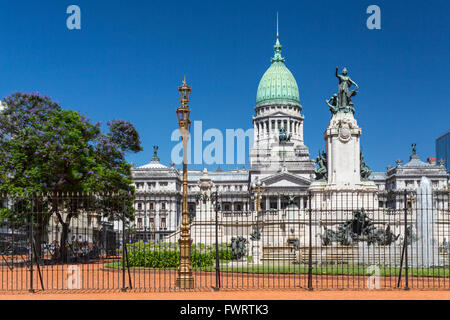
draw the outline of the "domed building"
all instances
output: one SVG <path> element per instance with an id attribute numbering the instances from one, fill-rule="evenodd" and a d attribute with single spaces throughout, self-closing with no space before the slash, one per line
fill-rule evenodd
<path id="1" fill-rule="evenodd" d="M 217 209 L 219 222 L 218 234 L 224 242 L 230 242 L 232 236 L 245 234 L 249 237 L 251 231 L 249 225 L 245 226 L 236 219 L 260 211 L 268 213 L 269 219 L 283 221 L 291 219 L 296 209 L 301 214 L 305 213 L 308 206 L 308 192 L 315 179 L 314 171 L 316 166 L 304 141 L 303 127 L 305 119 L 301 103 L 298 83 L 286 65 L 277 31 L 274 53 L 269 66 L 260 80 L 256 94 L 256 102 L 252 119 L 254 130 L 254 141 L 249 155 L 250 169 L 243 168 L 225 171 L 219 168 L 215 171 L 199 170 L 188 170 L 188 210 L 191 221 L 191 234 L 194 241 L 209 245 L 215 242 L 215 230 L 212 226 Z M 176 242 L 179 238 L 182 209 L 182 172 L 175 168 L 173 164 L 169 167 L 161 164 L 155 145 L 153 157 L 149 164 L 131 169 L 136 190 L 135 207 L 135 225 L 137 238 L 146 241 L 161 241 Z M 370 177 L 379 193 L 377 202 L 379 208 L 402 209 L 403 197 L 395 198 L 388 197 L 386 191 L 393 191 L 408 187 L 417 187 L 422 176 L 428 176 L 434 189 L 444 190 L 448 185 L 445 167 L 423 163 L 415 153 L 407 164 L 393 168 L 389 167 L 387 172 L 373 172 Z M 282 224 L 265 231 L 267 235 L 273 235 L 266 244 L 270 246 L 284 245 L 284 241 L 294 234 L 301 232 L 295 228 L 287 228 Z M 216 190 L 220 198 L 218 206 L 213 201 Z"/>
<path id="2" fill-rule="evenodd" d="M 210 216 L 199 216 L 214 209 L 205 210 L 205 195 L 211 194 L 211 190 L 216 190 L 222 195 L 221 212 L 225 216 L 244 213 L 255 209 L 255 199 L 248 196 L 254 184 L 264 184 L 264 190 L 260 205 L 262 210 L 285 209 L 288 205 L 305 208 L 306 204 L 307 190 L 314 176 L 315 163 L 310 159 L 308 148 L 304 145 L 303 130 L 303 117 L 298 85 L 292 73 L 285 65 L 285 60 L 281 54 L 282 47 L 277 33 L 274 54 L 269 67 L 260 80 L 256 96 L 255 114 L 252 119 L 254 128 L 254 142 L 250 154 L 250 170 L 245 168 L 225 171 L 219 168 L 215 171 L 188 170 L 188 208 L 191 218 L 202 221 Z M 143 240 L 158 241 L 175 240 L 181 219 L 181 210 L 182 172 L 161 164 L 156 154 L 157 147 L 155 147 L 155 153 L 149 164 L 132 169 L 133 180 L 136 187 L 135 212 L 137 237 Z M 295 196 L 290 199 L 284 196 L 288 195 Z"/>
<path id="3" fill-rule="evenodd" d="M 250 154 L 250 174 L 252 183 L 264 183 L 266 190 L 264 198 L 261 205 L 263 209 L 277 209 L 285 207 L 287 201 L 276 197 L 277 193 L 290 194 L 302 194 L 306 196 L 307 190 L 314 176 L 315 163 L 310 158 L 309 150 L 304 143 L 303 128 L 304 117 L 302 113 L 298 84 L 290 70 L 286 67 L 285 60 L 281 55 L 282 48 L 277 31 L 277 38 L 274 47 L 274 54 L 270 66 L 261 78 L 257 91 L 255 113 L 253 117 L 254 135 L 254 144 Z M 304 205 L 301 196 L 298 205 Z"/>

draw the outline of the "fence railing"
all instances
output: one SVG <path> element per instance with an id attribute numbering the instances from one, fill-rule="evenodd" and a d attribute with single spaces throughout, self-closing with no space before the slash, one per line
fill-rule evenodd
<path id="1" fill-rule="evenodd" d="M 190 233 L 192 240 L 191 257 L 195 290 L 222 289 L 394 289 L 399 288 L 450 289 L 450 226 L 449 193 L 437 191 L 429 194 L 406 192 L 375 194 L 348 193 L 320 194 L 309 193 L 298 195 L 273 193 L 260 196 L 260 211 L 254 195 L 241 196 L 212 193 L 199 196 L 190 203 Z M 134 200 L 125 195 L 34 195 L 22 198 L 5 196 L 1 198 L 0 247 L 0 291 L 71 290 L 136 290 L 167 291 L 176 290 L 177 269 L 180 259 L 179 243 L 181 216 L 181 198 L 177 195 L 138 193 Z"/>

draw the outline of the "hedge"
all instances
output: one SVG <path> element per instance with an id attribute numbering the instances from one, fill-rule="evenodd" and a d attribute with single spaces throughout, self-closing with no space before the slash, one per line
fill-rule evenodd
<path id="1" fill-rule="evenodd" d="M 179 266 L 180 256 L 179 244 L 173 243 L 162 243 L 158 244 L 152 243 L 137 242 L 132 244 L 127 244 L 127 248 L 130 267 L 168 268 L 175 268 Z M 191 245 L 191 260 L 193 268 L 200 268 L 210 266 L 215 263 L 216 254 L 215 245 L 210 246 L 201 243 Z M 232 255 L 231 248 L 229 248 L 227 244 L 221 244 L 219 248 L 219 260 L 232 260 Z"/>

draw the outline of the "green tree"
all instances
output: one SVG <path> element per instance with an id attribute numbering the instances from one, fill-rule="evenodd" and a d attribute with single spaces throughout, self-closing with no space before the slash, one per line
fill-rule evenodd
<path id="1" fill-rule="evenodd" d="M 24 221 L 29 218 L 29 210 L 23 210 L 32 205 L 39 209 L 35 211 L 34 220 L 36 227 L 36 248 L 40 251 L 40 239 L 52 216 L 62 225 L 61 240 L 61 258 L 66 260 L 66 245 L 71 220 L 82 212 L 86 212 L 92 209 L 103 215 L 113 219 L 122 212 L 125 204 L 128 219 L 133 217 L 133 209 L 134 189 L 131 176 L 131 164 L 126 161 L 125 154 L 138 152 L 142 150 L 138 133 L 132 124 L 123 120 L 114 120 L 108 123 L 108 132 L 102 133 L 100 123 L 92 124 L 90 120 L 76 111 L 62 109 L 60 105 L 48 97 L 37 94 L 16 93 L 2 100 L 7 107 L 0 116 L 0 191 L 14 197 L 15 208 L 22 208 L 22 210 L 2 210 L 2 219 Z M 91 194 L 91 197 L 74 197 L 73 194 Z M 34 194 L 40 195 L 29 198 Z"/>

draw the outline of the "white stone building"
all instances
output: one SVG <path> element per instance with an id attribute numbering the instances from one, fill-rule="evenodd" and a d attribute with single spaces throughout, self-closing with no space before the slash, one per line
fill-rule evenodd
<path id="1" fill-rule="evenodd" d="M 260 183 L 265 191 L 261 195 L 261 210 L 278 212 L 282 218 L 282 213 L 290 204 L 304 213 L 308 205 L 308 191 L 315 178 L 314 170 L 316 166 L 309 153 L 303 133 L 304 118 L 297 82 L 285 64 L 285 60 L 281 55 L 281 46 L 277 35 L 273 58 L 270 66 L 261 79 L 258 87 L 256 103 L 252 119 L 254 130 L 254 142 L 249 155 L 250 169 L 224 171 L 219 168 L 215 171 L 188 170 L 188 206 L 191 218 L 195 221 L 209 220 L 214 212 L 214 206 L 208 198 L 216 189 L 222 199 L 220 211 L 225 216 L 237 215 L 255 210 L 255 193 L 252 187 L 255 183 Z M 161 164 L 155 149 L 155 153 L 149 164 L 131 169 L 136 189 L 136 198 L 135 203 L 136 215 L 135 228 L 139 239 L 151 241 L 160 241 L 176 232 L 181 222 L 182 173 L 178 169 Z M 386 172 L 372 172 L 370 186 L 372 192 L 382 192 L 416 186 L 422 176 L 429 177 L 435 188 L 447 188 L 448 175 L 442 167 L 421 162 L 417 156 L 412 156 L 411 161 L 401 167 L 400 163 Z M 379 208 L 394 206 L 387 197 L 379 197 Z M 358 157 L 356 168 L 359 168 L 359 141 L 352 158 Z M 355 136 L 359 139 L 360 130 L 357 126 Z M 199 217 L 199 212 L 205 215 Z M 330 137 L 335 133 L 330 132 Z"/>

